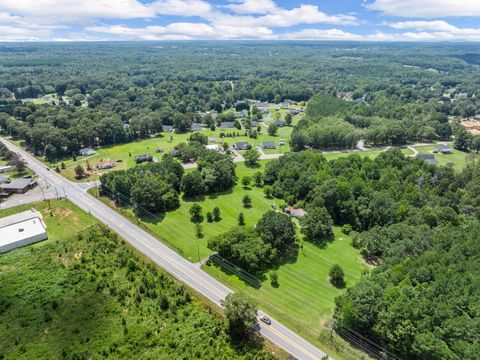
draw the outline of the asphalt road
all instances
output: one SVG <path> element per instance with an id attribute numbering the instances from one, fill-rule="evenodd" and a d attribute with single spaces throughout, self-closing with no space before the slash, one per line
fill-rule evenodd
<path id="1" fill-rule="evenodd" d="M 71 182 L 52 170 L 47 170 L 47 166 L 19 147 L 0 137 L 0 141 L 4 143 L 9 149 L 18 153 L 26 162 L 28 167 L 47 182 L 49 186 L 57 189 L 59 193 L 64 194 L 73 203 L 96 218 L 117 233 L 134 247 L 178 279 L 197 291 L 214 303 L 221 306 L 221 301 L 232 291 L 202 270 L 194 264 L 189 262 L 155 238 L 100 201 L 86 192 L 87 186 Z M 285 350 L 298 359 L 321 359 L 325 354 L 311 344 L 263 312 L 259 311 L 259 316 L 266 315 L 272 320 L 271 326 L 259 322 L 257 329 L 264 337 Z"/>

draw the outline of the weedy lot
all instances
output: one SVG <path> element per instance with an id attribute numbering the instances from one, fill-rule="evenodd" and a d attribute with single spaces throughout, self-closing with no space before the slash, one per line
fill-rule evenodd
<path id="1" fill-rule="evenodd" d="M 229 359 L 262 358 L 268 359 L 273 358 L 256 342 L 245 344 L 232 343 L 222 319 L 210 312 L 180 284 L 150 264 L 144 262 L 116 236 L 102 227 L 97 227 L 94 220 L 67 201 L 52 201 L 49 205 L 45 203 L 34 204 L 45 216 L 50 238 L 46 241 L 0 255 L 0 359 L 54 359 L 65 358 L 69 359 L 114 358 L 163 359 L 180 358 L 199 358 L 210 359 L 220 353 Z M 0 217 L 29 208 L 25 206 L 1 212 Z"/>

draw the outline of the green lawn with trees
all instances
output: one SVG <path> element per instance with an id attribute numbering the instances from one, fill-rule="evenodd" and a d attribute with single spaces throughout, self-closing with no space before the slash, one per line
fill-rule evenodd
<path id="1" fill-rule="evenodd" d="M 431 152 L 438 146 L 430 145 L 428 146 L 420 146 L 416 147 L 416 150 L 424 154 L 433 154 L 438 163 L 445 166 L 451 163 L 455 170 L 460 171 L 465 167 L 467 161 L 472 160 L 479 157 L 474 151 L 470 153 L 458 150 L 452 148 L 452 154 L 447 154 L 435 153 Z"/>

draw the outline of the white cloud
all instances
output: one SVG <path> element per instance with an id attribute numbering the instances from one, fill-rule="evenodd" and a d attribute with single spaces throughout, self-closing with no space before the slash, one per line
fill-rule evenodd
<path id="1" fill-rule="evenodd" d="M 290 40 L 357 40 L 359 41 L 364 40 L 363 36 L 351 33 L 338 29 L 329 29 L 325 30 L 317 29 L 304 29 L 299 31 L 285 34 L 283 38 Z"/>
<path id="2" fill-rule="evenodd" d="M 158 14 L 167 15 L 173 15 L 189 17 L 192 16 L 206 16 L 212 12 L 213 8 L 210 3 L 200 0 L 158 0 L 148 6 Z"/>
<path id="3" fill-rule="evenodd" d="M 88 27 L 87 30 L 91 32 L 113 35 L 118 39 L 125 40 L 184 40 L 207 39 L 264 39 L 273 37 L 273 31 L 265 27 L 239 27 L 231 25 L 213 26 L 201 23 L 173 23 L 166 26 L 150 26 L 139 28 L 133 28 L 122 25 L 102 26 L 98 26 Z"/>
<path id="4" fill-rule="evenodd" d="M 458 16 L 480 16 L 480 1 L 476 0 L 374 0 L 373 2 L 366 5 L 368 9 L 380 11 L 387 15 L 400 17 L 423 18 L 445 17 Z"/>
<path id="5" fill-rule="evenodd" d="M 448 31 L 446 32 L 458 31 L 459 29 L 445 21 L 441 20 L 435 21 L 411 21 L 388 23 L 384 23 L 392 28 L 399 29 L 414 29 L 420 30 L 443 31 Z"/>
<path id="6" fill-rule="evenodd" d="M 143 18 L 150 18 L 155 16 L 155 12 L 147 6 L 136 0 L 115 0 L 114 4 L 111 0 L 64 0 L 60 1 L 56 0 L 0 0 L 0 11 L 6 12 L 46 23 L 66 24 L 75 23 L 81 23 L 87 20 L 104 19 L 120 19 Z"/>
<path id="7" fill-rule="evenodd" d="M 237 13 L 244 14 L 263 14 L 271 12 L 277 9 L 277 5 L 271 0 L 242 0 L 238 1 L 234 1 L 234 4 L 224 6 Z"/>

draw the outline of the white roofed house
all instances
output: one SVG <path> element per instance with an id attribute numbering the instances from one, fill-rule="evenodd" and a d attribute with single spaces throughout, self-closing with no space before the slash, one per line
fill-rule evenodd
<path id="1" fill-rule="evenodd" d="M 46 240 L 48 237 L 46 224 L 44 223 L 42 214 L 33 208 L 31 210 L 6 217 L 0 219 L 0 253 L 10 251 L 16 248 L 29 245 L 41 241 Z"/>

